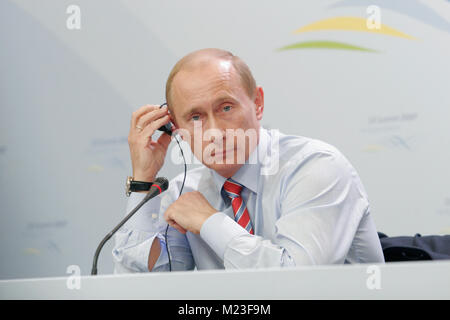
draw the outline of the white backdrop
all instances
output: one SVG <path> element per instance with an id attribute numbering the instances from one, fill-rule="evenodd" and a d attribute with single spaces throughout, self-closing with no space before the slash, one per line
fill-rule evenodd
<path id="1" fill-rule="evenodd" d="M 450 233 L 450 133 L 448 126 L 450 115 L 450 1 L 437 0 L 231 1 L 203 1 L 3 0 L 0 4 L 0 122 L 1 244 L 0 279 L 65 275 L 68 265 L 79 265 L 83 274 L 89 274 L 93 254 L 98 242 L 125 214 L 124 182 L 131 171 L 127 141 L 131 113 L 142 105 L 163 103 L 165 81 L 173 64 L 186 53 L 205 47 L 224 48 L 243 58 L 250 66 L 258 83 L 265 89 L 265 111 L 263 125 L 283 132 L 321 139 L 338 147 L 357 169 L 368 192 L 377 229 L 390 235 L 437 234 Z M 342 30 L 342 22 L 368 18 L 367 8 L 370 4 L 378 6 L 384 33 L 359 30 Z M 81 11 L 81 29 L 67 29 L 68 5 L 78 5 Z M 104 248 L 99 265 L 99 273 L 112 273 L 111 243 Z M 183 167 L 168 162 L 160 174 L 171 178 L 182 171 Z M 297 43 L 298 49 L 278 50 Z"/>

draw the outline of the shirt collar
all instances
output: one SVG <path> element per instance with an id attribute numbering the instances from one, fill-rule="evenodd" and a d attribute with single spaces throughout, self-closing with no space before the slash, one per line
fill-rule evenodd
<path id="1" fill-rule="evenodd" d="M 257 146 L 250 155 L 248 160 L 244 164 L 232 177 L 233 180 L 243 185 L 247 188 L 251 190 L 252 192 L 257 193 L 258 187 L 258 181 L 260 176 L 261 166 L 267 153 L 267 147 L 269 136 L 266 129 L 265 130 L 261 125 L 259 133 L 259 141 Z M 213 176 L 216 187 L 219 193 L 221 192 L 224 183 L 227 179 L 222 176 L 213 170 L 209 169 Z"/>

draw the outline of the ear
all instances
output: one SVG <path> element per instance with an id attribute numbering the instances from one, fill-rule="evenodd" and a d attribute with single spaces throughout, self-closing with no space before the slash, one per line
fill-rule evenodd
<path id="1" fill-rule="evenodd" d="M 262 88 L 263 87 L 257 87 L 255 90 L 255 97 L 254 101 L 256 109 L 256 114 L 257 120 L 261 120 L 263 115 L 264 107 L 264 92 Z"/>
<path id="2" fill-rule="evenodd" d="M 172 112 L 169 112 L 169 119 L 172 124 L 172 130 L 173 132 L 180 128 L 177 123 L 175 117 Z M 181 133 L 185 130 L 179 130 L 178 133 L 182 140 L 185 140 L 185 138 L 183 134 Z"/>
<path id="3" fill-rule="evenodd" d="M 178 126 L 174 117 L 172 114 L 172 113 L 169 112 L 169 120 L 175 128 L 174 129 L 178 128 Z"/>

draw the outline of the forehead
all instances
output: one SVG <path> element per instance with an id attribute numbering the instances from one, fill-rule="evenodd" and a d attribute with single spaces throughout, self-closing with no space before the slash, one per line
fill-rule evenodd
<path id="1" fill-rule="evenodd" d="M 174 109 L 177 112 L 189 107 L 206 105 L 214 102 L 215 99 L 222 98 L 227 95 L 236 98 L 240 96 L 243 92 L 242 84 L 231 62 L 226 60 L 216 60 L 194 65 L 193 67 L 180 70 L 173 80 L 172 87 L 172 100 Z"/>

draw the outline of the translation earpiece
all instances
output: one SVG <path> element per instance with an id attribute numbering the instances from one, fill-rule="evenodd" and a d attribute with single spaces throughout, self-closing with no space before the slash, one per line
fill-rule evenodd
<path id="1" fill-rule="evenodd" d="M 172 131 L 173 126 L 171 122 L 168 123 L 164 125 L 157 129 L 160 131 L 162 131 L 166 133 L 171 136 L 173 131 L 173 129 Z M 160 105 L 160 109 L 161 108 L 166 105 L 168 104 L 166 103 L 164 103 Z"/>

